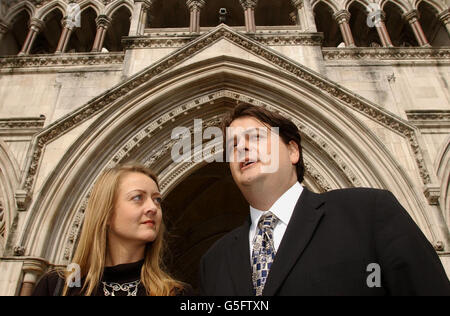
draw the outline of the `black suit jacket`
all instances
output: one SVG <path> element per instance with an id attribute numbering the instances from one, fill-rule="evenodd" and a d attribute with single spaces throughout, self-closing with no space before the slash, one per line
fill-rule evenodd
<path id="1" fill-rule="evenodd" d="M 263 293 L 268 296 L 279 295 L 450 295 L 450 284 L 439 258 L 434 249 L 414 222 L 392 194 L 388 191 L 362 188 L 337 190 L 321 194 L 316 194 L 304 188 L 296 206 L 271 268 Z M 202 295 L 236 296 L 253 296 L 252 287 L 249 241 L 250 218 L 244 225 L 227 234 L 212 246 L 202 258 L 200 266 L 200 291 Z M 377 276 L 375 268 L 367 269 L 370 263 L 379 264 L 380 287 L 372 287 Z"/>

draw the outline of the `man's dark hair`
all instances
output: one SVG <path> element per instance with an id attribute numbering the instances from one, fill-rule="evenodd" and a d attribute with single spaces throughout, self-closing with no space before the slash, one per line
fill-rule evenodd
<path id="1" fill-rule="evenodd" d="M 279 131 L 279 135 L 283 142 L 287 145 L 290 141 L 294 141 L 298 145 L 299 151 L 299 160 L 296 166 L 297 177 L 299 182 L 303 181 L 305 167 L 304 167 L 301 143 L 301 136 L 297 127 L 293 122 L 277 113 L 272 112 L 264 108 L 248 104 L 243 103 L 236 106 L 222 122 L 222 129 L 224 140 L 223 145 L 224 151 L 224 155 L 226 155 L 226 130 L 231 124 L 235 120 L 242 117 L 246 117 L 246 116 L 255 118 L 261 122 L 272 127 L 278 127 Z"/>

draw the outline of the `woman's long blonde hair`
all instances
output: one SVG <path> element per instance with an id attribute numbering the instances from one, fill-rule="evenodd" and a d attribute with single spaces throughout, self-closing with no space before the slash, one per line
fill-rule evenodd
<path id="1" fill-rule="evenodd" d="M 81 278 L 84 278 L 81 293 L 87 296 L 94 294 L 101 280 L 105 263 L 107 244 L 107 223 L 113 212 L 117 192 L 121 178 L 125 173 L 134 172 L 142 173 L 148 176 L 156 183 L 159 189 L 157 178 L 149 169 L 142 165 L 137 163 L 122 164 L 103 172 L 95 183 L 90 196 L 85 213 L 85 217 L 83 226 L 77 247 L 72 262 L 80 265 Z M 141 272 L 141 281 L 146 290 L 147 295 L 158 296 L 163 296 L 174 295 L 184 288 L 184 284 L 173 279 L 165 270 L 163 263 L 164 239 L 165 227 L 162 220 L 158 235 L 154 241 L 146 245 L 144 263 Z M 62 295 L 68 295 L 68 283 L 66 281 Z"/>

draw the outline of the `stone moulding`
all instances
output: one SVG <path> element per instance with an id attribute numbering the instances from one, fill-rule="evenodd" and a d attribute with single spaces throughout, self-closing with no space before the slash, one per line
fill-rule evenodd
<path id="1" fill-rule="evenodd" d="M 247 35 L 262 45 L 275 46 L 321 46 L 323 39 L 323 33 L 310 33 L 290 32 L 284 32 L 279 31 L 275 32 L 259 32 L 256 34 Z M 162 36 L 142 37 L 126 37 L 121 40 L 126 49 L 151 48 L 179 48 L 184 46 L 200 36 L 198 34 L 186 35 L 187 34 L 180 35 L 176 33 L 166 33 Z"/>
<path id="2" fill-rule="evenodd" d="M 39 129 L 43 128 L 45 121 L 45 117 L 41 117 L 39 118 L 4 118 L 0 119 L 0 130 L 5 129 L 9 131 L 12 129 L 14 130 L 33 129 Z"/>
<path id="3" fill-rule="evenodd" d="M 284 57 L 273 50 L 267 48 L 246 36 L 237 33 L 227 26 L 222 25 L 202 36 L 150 67 L 138 73 L 124 82 L 91 101 L 86 105 L 49 126 L 35 138 L 22 186 L 26 191 L 31 192 L 44 146 L 84 121 L 108 107 L 112 103 L 143 84 L 177 64 L 187 59 L 220 39 L 227 39 L 242 48 L 277 66 L 280 70 L 288 73 L 304 81 L 309 85 L 331 96 L 355 110 L 403 136 L 408 140 L 413 151 L 422 182 L 426 185 L 432 182 L 417 140 L 416 129 L 406 121 L 385 111 L 380 107 L 356 95 L 350 91 L 332 82 L 320 75 Z"/>
<path id="4" fill-rule="evenodd" d="M 124 52 L 120 52 L 116 53 L 84 53 L 62 54 L 35 55 L 23 56 L 0 56 L 0 69 L 3 71 L 10 71 L 14 69 L 28 68 L 55 67 L 82 66 L 89 66 L 96 65 L 100 66 L 115 65 L 122 65 L 124 60 Z"/>
<path id="5" fill-rule="evenodd" d="M 446 60 L 450 59 L 450 47 L 434 48 L 413 47 L 407 48 L 401 48 L 397 47 L 389 48 L 364 48 L 359 47 L 355 48 L 322 48 L 323 56 L 325 61 L 348 60 L 397 60 L 395 61 L 420 60 L 426 61 L 435 60 Z"/>
<path id="6" fill-rule="evenodd" d="M 413 111 L 406 111 L 406 114 L 408 118 L 408 120 L 413 121 L 430 121 L 434 122 L 438 121 L 438 123 L 441 122 L 450 122 L 450 110 L 415 110 Z"/>
<path id="7" fill-rule="evenodd" d="M 184 46 L 198 36 L 164 36 L 162 37 L 126 37 L 121 40 L 124 45 L 125 49 L 150 48 L 178 48 Z"/>

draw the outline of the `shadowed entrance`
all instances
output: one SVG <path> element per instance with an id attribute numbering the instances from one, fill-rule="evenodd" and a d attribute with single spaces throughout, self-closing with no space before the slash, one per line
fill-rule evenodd
<path id="1" fill-rule="evenodd" d="M 211 163 L 193 173 L 189 176 L 173 190 L 168 195 L 164 200 L 163 213 L 168 232 L 168 249 L 167 266 L 175 277 L 190 284 L 197 290 L 198 284 L 198 269 L 201 256 L 222 236 L 242 224 L 248 215 L 249 211 L 248 204 L 233 181 L 227 163 Z"/>

